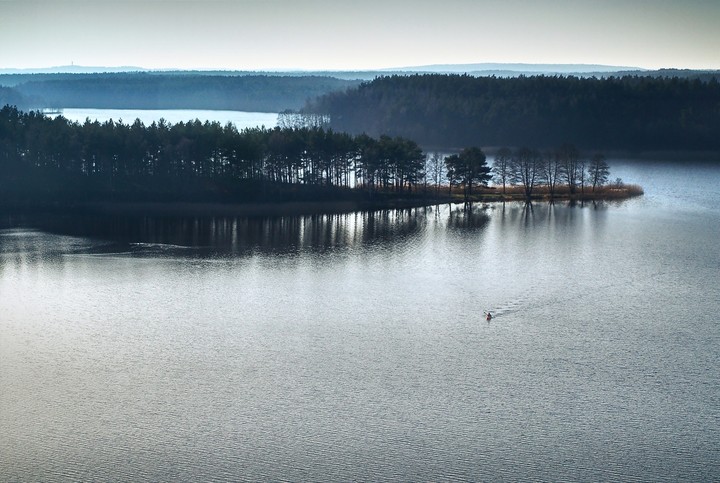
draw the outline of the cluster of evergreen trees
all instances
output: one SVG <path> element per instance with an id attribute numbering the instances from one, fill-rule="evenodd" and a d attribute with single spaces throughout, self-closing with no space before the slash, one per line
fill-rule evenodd
<path id="1" fill-rule="evenodd" d="M 195 121 L 173 124 L 162 121 L 146 126 L 138 120 L 131 124 L 110 121 L 73 123 L 60 116 L 53 119 L 36 112 L 23 112 L 14 107 L 6 106 L 0 110 L 0 197 L 23 193 L 29 197 L 60 192 L 66 196 L 124 197 L 132 199 L 164 196 L 168 199 L 186 198 L 191 195 L 206 199 L 210 196 L 238 200 L 281 197 L 289 185 L 316 187 L 315 194 L 323 190 L 338 189 L 361 185 L 371 193 L 379 189 L 408 190 L 422 180 L 425 156 L 416 143 L 405 138 L 382 136 L 377 140 L 366 135 L 354 136 L 319 127 L 236 130 L 235 125 Z M 276 190 L 279 185 L 286 185 L 282 193 Z M 271 184 L 276 191 L 266 192 Z"/>
<path id="2" fill-rule="evenodd" d="M 489 146 L 556 146 L 571 140 L 580 148 L 590 150 L 628 149 L 649 150 L 681 149 L 686 150 L 720 150 L 720 83 L 713 77 L 707 82 L 696 79 L 637 77 L 613 77 L 605 79 L 543 76 L 508 78 L 429 74 L 421 75 L 381 77 L 346 91 L 329 93 L 307 104 L 304 111 L 329 116 L 332 129 L 375 136 L 382 134 L 412 138 L 424 146 L 450 149 L 476 145 Z"/>

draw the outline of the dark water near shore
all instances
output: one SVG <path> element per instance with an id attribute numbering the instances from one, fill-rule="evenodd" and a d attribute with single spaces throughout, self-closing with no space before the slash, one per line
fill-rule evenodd
<path id="1" fill-rule="evenodd" d="M 516 204 L 477 206 L 470 213 L 454 207 L 325 216 L 261 218 L 156 218 L 0 217 L 0 481 L 79 480 L 453 480 L 711 481 L 720 479 L 720 201 L 720 166 L 613 161 L 612 175 L 643 186 L 647 195 L 623 202 L 580 205 Z M 482 316 L 485 309 L 497 315 L 489 324 Z"/>

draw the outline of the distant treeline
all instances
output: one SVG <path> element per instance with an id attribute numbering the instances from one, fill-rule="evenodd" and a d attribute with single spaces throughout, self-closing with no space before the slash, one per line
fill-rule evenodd
<path id="1" fill-rule="evenodd" d="M 0 86 L 0 105 L 10 105 L 17 106 L 23 108 L 27 107 L 26 99 L 18 92 L 12 88 L 4 87 Z"/>
<path id="2" fill-rule="evenodd" d="M 241 75 L 200 74 L 154 73 L 110 73 L 106 74 L 48 74 L 1 76 L 4 84 L 14 87 L 0 91 L 0 105 L 9 104 L 27 107 L 147 109 L 207 109 L 267 112 L 278 112 L 288 109 L 299 109 L 309 100 L 332 91 L 341 90 L 358 85 L 359 81 L 343 80 L 331 77 L 309 76 Z"/>
<path id="3" fill-rule="evenodd" d="M 475 77 L 464 75 L 414 75 L 382 77 L 342 92 L 330 92 L 307 104 L 303 111 L 329 116 L 332 129 L 357 134 L 401 136 L 413 139 L 422 145 L 437 148 L 457 148 L 467 146 L 524 146 L 552 147 L 570 141 L 583 150 L 720 150 L 720 83 L 714 77 L 709 80 L 654 77 L 611 77 L 606 79 L 540 76 L 511 78 Z"/>
<path id="4" fill-rule="evenodd" d="M 355 136 L 320 127 L 304 128 L 258 128 L 239 131 L 233 125 L 195 121 L 170 124 L 163 121 L 146 126 L 137 119 L 132 125 L 110 121 L 73 123 L 60 116 L 53 119 L 36 112 L 23 112 L 14 107 L 6 106 L 0 109 L 0 201 L 28 202 L 43 201 L 151 200 L 158 201 L 267 201 L 337 199 L 358 195 L 369 196 L 380 190 L 407 191 L 421 182 L 426 157 L 415 142 L 402 138 Z M 361 185 L 361 190 L 349 189 Z"/>

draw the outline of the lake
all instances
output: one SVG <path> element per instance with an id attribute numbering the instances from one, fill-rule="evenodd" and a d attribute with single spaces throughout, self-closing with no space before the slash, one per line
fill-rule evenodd
<path id="1" fill-rule="evenodd" d="M 621 202 L 574 205 L 555 203 L 477 205 L 468 212 L 460 206 L 322 216 L 260 218 L 106 217 L 0 215 L 0 481 L 174 480 L 193 481 L 321 480 L 702 481 L 720 480 L 720 189 L 720 164 L 641 162 L 611 159 L 611 176 L 644 186 L 646 196 Z M 482 313 L 488 309 L 496 316 L 488 323 Z"/>
<path id="2" fill-rule="evenodd" d="M 120 121 L 126 124 L 132 124 L 137 118 L 147 126 L 162 119 L 172 124 L 191 121 L 198 119 L 202 121 L 218 122 L 223 125 L 229 122 L 234 124 L 238 130 L 263 126 L 270 129 L 277 125 L 277 113 L 251 112 L 240 111 L 218 110 L 179 109 L 171 110 L 167 109 L 159 110 L 137 109 L 103 109 L 81 108 L 63 108 L 62 115 L 70 121 L 83 123 L 87 120 L 105 122 L 109 120 Z"/>

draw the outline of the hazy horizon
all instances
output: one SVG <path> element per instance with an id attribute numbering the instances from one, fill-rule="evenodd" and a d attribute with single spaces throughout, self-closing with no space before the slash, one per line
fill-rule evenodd
<path id="1" fill-rule="evenodd" d="M 34 69 L 59 66 L 134 66 L 146 69 L 213 70 L 374 70 L 444 64 L 506 63 L 515 64 L 572 64 L 630 66 L 639 68 L 720 69 L 720 36 L 716 31 L 720 20 L 720 1 L 691 0 L 680 3 L 669 0 L 608 0 L 601 2 L 582 0 L 535 1 L 531 0 L 449 0 L 442 2 L 419 0 L 410 4 L 391 0 L 356 2 L 344 0 L 236 0 L 145 0 L 0 0 L 0 69 Z"/>
<path id="2" fill-rule="evenodd" d="M 22 74 L 45 73 L 98 73 L 113 72 L 122 73 L 145 72 L 224 72 L 297 73 L 340 72 L 338 73 L 369 72 L 486 72 L 502 71 L 523 73 L 528 72 L 544 73 L 548 72 L 567 73 L 587 73 L 647 70 L 636 66 L 615 66 L 591 64 L 538 64 L 516 63 L 469 63 L 467 64 L 438 64 L 407 66 L 397 66 L 378 69 L 359 70 L 355 69 L 324 69 L 320 70 L 306 69 L 278 69 L 274 68 L 262 70 L 198 69 L 160 68 L 133 66 L 92 66 L 72 64 L 68 65 L 44 66 L 25 68 L 6 68 L 0 67 L 0 73 Z"/>

